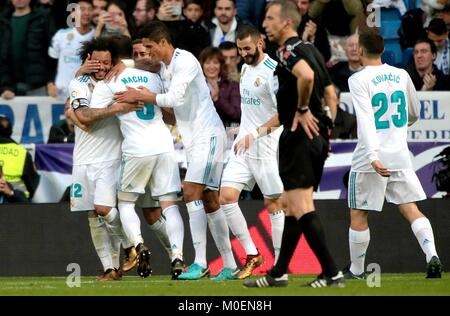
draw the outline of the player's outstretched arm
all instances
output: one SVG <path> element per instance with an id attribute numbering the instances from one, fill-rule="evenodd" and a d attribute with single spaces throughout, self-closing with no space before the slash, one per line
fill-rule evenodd
<path id="1" fill-rule="evenodd" d="M 139 110 L 144 107 L 143 103 L 128 103 L 118 102 L 107 108 L 98 109 L 96 108 L 83 107 L 75 111 L 76 116 L 82 124 L 92 124 L 97 121 L 103 119 L 113 116 Z"/>

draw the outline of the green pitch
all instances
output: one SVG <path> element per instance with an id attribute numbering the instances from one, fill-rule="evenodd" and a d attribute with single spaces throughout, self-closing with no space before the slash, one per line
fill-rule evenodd
<path id="1" fill-rule="evenodd" d="M 38 277 L 0 278 L 0 296 L 11 295 L 42 295 L 46 296 L 59 295 L 65 296 L 88 295 L 125 295 L 176 296 L 275 296 L 279 295 L 290 296 L 305 295 L 309 296 L 320 295 L 362 295 L 366 296 L 379 295 L 411 295 L 450 296 L 450 278 L 444 274 L 442 279 L 425 279 L 423 274 L 381 274 L 381 288 L 368 288 L 366 281 L 351 280 L 346 282 L 346 287 L 342 289 L 334 288 L 316 289 L 300 287 L 306 283 L 312 280 L 314 276 L 297 276 L 290 275 L 288 288 L 275 288 L 253 289 L 244 288 L 241 281 L 214 282 L 210 280 L 190 281 L 171 281 L 169 276 L 152 276 L 146 279 L 130 276 L 124 277 L 122 281 L 104 282 L 98 282 L 92 277 L 81 277 L 81 287 L 69 288 L 66 284 L 66 279 L 61 277 Z"/>

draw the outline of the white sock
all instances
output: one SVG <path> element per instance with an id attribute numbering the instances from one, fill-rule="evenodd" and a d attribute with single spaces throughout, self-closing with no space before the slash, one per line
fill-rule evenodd
<path id="1" fill-rule="evenodd" d="M 271 213 L 270 214 L 271 226 L 272 236 L 272 240 L 274 251 L 275 258 L 274 265 L 277 261 L 279 256 L 281 245 L 282 237 L 284 226 L 284 222 L 285 216 L 284 212 L 282 210 Z"/>
<path id="2" fill-rule="evenodd" d="M 208 225 L 216 245 L 222 257 L 224 265 L 224 268 L 236 269 L 237 267 L 234 257 L 229 236 L 229 231 L 226 218 L 224 213 L 221 208 L 213 213 L 205 214 L 207 215 Z"/>
<path id="3" fill-rule="evenodd" d="M 111 243 L 110 239 L 105 223 L 101 217 L 97 217 L 95 218 L 88 218 L 91 235 L 94 246 L 98 256 L 103 266 L 104 271 L 114 268 L 111 251 Z"/>
<path id="4" fill-rule="evenodd" d="M 184 225 L 179 209 L 178 205 L 173 205 L 163 210 L 162 214 L 166 217 L 166 228 L 171 247 L 172 252 L 172 256 L 171 260 L 179 259 L 183 261 L 183 253 L 184 231 Z"/>
<path id="5" fill-rule="evenodd" d="M 171 260 L 172 254 L 171 248 L 171 244 L 167 233 L 167 229 L 166 224 L 167 226 L 166 219 L 162 216 L 153 224 L 148 226 L 150 227 L 150 228 L 155 234 L 167 252 L 169 256 L 170 261 Z"/>
<path id="6" fill-rule="evenodd" d="M 118 205 L 120 213 L 120 219 L 122 223 L 123 229 L 127 237 L 132 243 L 135 247 L 141 243 L 143 243 L 143 239 L 141 233 L 141 225 L 140 220 L 135 210 L 135 203 L 133 202 L 119 201 Z"/>
<path id="7" fill-rule="evenodd" d="M 189 216 L 189 220 L 191 235 L 195 252 L 195 258 L 194 263 L 195 263 L 205 268 L 207 267 L 206 253 L 207 233 L 207 220 L 203 204 L 203 201 L 197 200 L 186 204 Z"/>
<path id="8" fill-rule="evenodd" d="M 125 236 L 122 227 L 119 214 L 116 208 L 112 208 L 110 212 L 105 216 L 102 217 L 106 224 L 107 229 L 110 237 L 111 243 L 111 247 L 113 262 L 115 268 L 120 268 L 120 253 L 122 241 L 125 237 L 127 243 L 129 241 Z"/>
<path id="9" fill-rule="evenodd" d="M 362 231 L 357 231 L 350 228 L 349 231 L 349 242 L 351 263 L 350 270 L 353 274 L 358 275 L 362 274 L 365 270 L 365 262 L 366 252 L 368 248 L 370 240 L 370 231 L 369 229 Z"/>
<path id="10" fill-rule="evenodd" d="M 247 223 L 239 206 L 238 203 L 229 204 L 223 205 L 221 207 L 226 218 L 227 223 L 233 235 L 237 237 L 241 243 L 245 250 L 247 255 L 257 255 L 258 251 L 250 235 L 248 228 Z"/>
<path id="11" fill-rule="evenodd" d="M 427 264 L 433 256 L 438 256 L 436 250 L 434 241 L 434 237 L 432 227 L 429 221 L 425 216 L 414 221 L 411 225 L 412 230 L 418 241 L 422 249 L 426 256 Z"/>

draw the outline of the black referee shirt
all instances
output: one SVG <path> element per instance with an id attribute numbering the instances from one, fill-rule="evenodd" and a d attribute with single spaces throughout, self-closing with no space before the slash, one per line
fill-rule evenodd
<path id="1" fill-rule="evenodd" d="M 305 60 L 314 72 L 314 84 L 309 106 L 312 114 L 320 120 L 325 114 L 322 108 L 322 104 L 321 100 L 324 94 L 324 88 L 332 83 L 322 56 L 313 44 L 301 41 L 298 37 L 292 37 L 283 45 L 278 49 L 277 54 L 279 65 L 277 69 L 277 75 L 279 79 L 279 89 L 277 94 L 278 110 L 279 118 L 282 125 L 291 126 L 298 105 L 297 78 L 292 74 L 292 70 L 301 59 Z"/>

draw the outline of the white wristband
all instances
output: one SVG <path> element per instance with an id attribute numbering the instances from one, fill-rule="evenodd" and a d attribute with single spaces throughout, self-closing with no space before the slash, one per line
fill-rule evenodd
<path id="1" fill-rule="evenodd" d="M 135 61 L 132 59 L 122 59 L 121 62 L 128 68 L 135 68 Z"/>
<path id="2" fill-rule="evenodd" d="M 258 139 L 259 135 L 258 130 L 256 129 L 252 131 L 251 130 L 251 135 L 255 138 L 253 139 Z"/>

